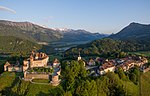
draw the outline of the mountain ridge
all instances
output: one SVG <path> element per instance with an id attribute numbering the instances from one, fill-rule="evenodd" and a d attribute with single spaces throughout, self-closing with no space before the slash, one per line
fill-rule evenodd
<path id="1" fill-rule="evenodd" d="M 45 42 L 47 43 L 55 41 L 62 42 L 67 42 L 84 41 L 91 41 L 97 39 L 104 38 L 102 37 L 106 37 L 109 35 L 97 33 L 93 33 L 82 29 L 78 29 L 78 30 L 63 28 L 65 29 L 57 28 L 48 28 L 41 26 L 37 24 L 34 24 L 30 22 L 19 22 L 3 20 L 0 20 L 0 36 L 12 36 L 29 40 L 33 42 Z"/>
<path id="2" fill-rule="evenodd" d="M 9 33 L 11 33 L 6 35 L 12 36 L 12 34 L 15 32 L 12 30 L 16 30 L 16 34 L 14 35 L 13 36 L 15 36 L 17 34 L 20 34 L 20 38 L 24 38 L 24 35 L 33 39 L 30 40 L 29 38 L 30 41 L 43 42 L 49 42 L 57 40 L 61 38 L 62 38 L 62 34 L 54 30 L 47 28 L 45 28 L 36 24 L 35 24 L 28 22 L 15 22 L 3 20 L 0 20 L 0 34 L 1 34 L 5 35 L 5 32 Z M 16 37 L 18 37 L 17 35 Z"/>

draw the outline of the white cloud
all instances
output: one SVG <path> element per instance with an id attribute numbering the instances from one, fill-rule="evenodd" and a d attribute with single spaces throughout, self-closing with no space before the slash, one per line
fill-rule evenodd
<path id="1" fill-rule="evenodd" d="M 0 6 L 0 11 L 7 11 L 15 14 L 17 12 L 15 10 L 2 6 Z"/>

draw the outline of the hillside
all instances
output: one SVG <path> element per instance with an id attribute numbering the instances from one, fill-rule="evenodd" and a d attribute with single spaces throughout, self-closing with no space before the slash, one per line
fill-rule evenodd
<path id="1" fill-rule="evenodd" d="M 93 33 L 92 33 L 88 31 L 79 29 L 80 30 L 67 29 L 65 30 L 63 30 L 59 31 L 63 34 L 63 38 L 58 41 L 64 42 L 68 42 L 81 41 L 90 41 L 102 38 L 109 36 L 107 34 Z"/>
<path id="2" fill-rule="evenodd" d="M 35 42 L 49 42 L 57 40 L 61 38 L 62 38 L 62 34 L 57 31 L 47 28 L 42 27 L 38 25 L 28 22 L 14 22 L 10 21 L 0 20 L 0 36 L 12 36 L 20 38 L 29 40 Z"/>
<path id="3" fill-rule="evenodd" d="M 25 40 L 18 38 L 10 36 L 0 36 L 0 53 L 6 53 L 21 54 L 25 54 L 29 53 L 33 50 L 38 50 L 42 48 L 42 46 L 27 40 Z"/>
<path id="4" fill-rule="evenodd" d="M 73 53 L 78 54 L 79 51 L 81 51 L 81 53 L 89 55 L 89 54 L 92 55 L 98 54 L 97 55 L 109 52 L 112 53 L 110 52 L 126 51 L 124 52 L 141 51 L 149 51 L 150 49 L 150 25 L 146 25 L 137 23 L 131 23 L 126 27 L 124 28 L 119 32 L 115 34 L 109 36 L 104 39 L 102 39 L 96 40 L 90 43 L 78 46 L 74 48 L 72 48 L 66 51 L 66 54 L 71 54 Z"/>
<path id="5" fill-rule="evenodd" d="M 110 36 L 109 37 L 109 38 L 121 40 L 127 40 L 125 41 L 129 40 L 127 41 L 137 42 L 141 44 L 146 44 L 144 45 L 149 46 L 150 42 L 150 25 L 148 25 L 136 23 L 132 22 L 134 23 L 129 24 L 128 26 L 124 28 L 119 32 Z"/>
<path id="6" fill-rule="evenodd" d="M 150 86 L 150 78 L 149 80 L 150 75 L 150 71 L 142 74 L 141 74 L 140 78 L 141 82 L 140 91 L 141 89 L 141 96 L 149 96 L 150 92 L 150 88 L 149 90 Z"/>
<path id="7" fill-rule="evenodd" d="M 81 54 L 86 55 L 96 55 L 109 54 L 107 53 L 112 54 L 117 52 L 126 51 L 124 52 L 134 51 L 138 51 L 143 50 L 143 46 L 141 44 L 137 43 L 133 43 L 125 41 L 115 40 L 108 38 L 102 38 L 104 39 L 95 40 L 89 43 L 77 46 L 77 47 L 70 48 L 70 49 L 66 51 L 66 55 L 77 54 L 80 52 Z"/>
<path id="8" fill-rule="evenodd" d="M 43 43 L 41 42 L 46 42 L 48 43 L 53 41 L 62 42 L 71 42 L 86 41 L 90 41 L 109 36 L 107 34 L 93 33 L 90 32 L 85 30 L 79 30 L 67 29 L 63 30 L 56 28 L 58 29 L 51 28 L 47 28 L 28 22 L 15 22 L 3 20 L 0 20 L 0 36 L 12 36 L 17 37 L 19 38 L 28 40 L 34 42 Z"/>

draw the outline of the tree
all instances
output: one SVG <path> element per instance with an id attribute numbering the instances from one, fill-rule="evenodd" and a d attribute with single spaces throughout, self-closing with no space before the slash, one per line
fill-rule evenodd
<path id="1" fill-rule="evenodd" d="M 76 91 L 76 95 L 79 96 L 97 96 L 97 86 L 95 81 L 93 79 L 91 82 L 87 80 L 85 81 L 82 80 L 82 81 L 78 87 L 77 87 Z"/>
<path id="2" fill-rule="evenodd" d="M 87 73 L 85 68 L 84 65 L 85 62 L 83 60 L 79 60 L 78 62 L 80 67 L 79 76 L 77 76 L 82 78 L 87 76 Z"/>
<path id="3" fill-rule="evenodd" d="M 68 91 L 64 93 L 64 96 L 72 96 L 71 92 L 69 91 Z"/>
<path id="4" fill-rule="evenodd" d="M 105 76 L 100 77 L 102 78 L 96 80 L 97 90 L 97 96 L 107 96 L 109 93 L 109 88 L 108 90 L 109 82 L 109 78 Z"/>
<path id="5" fill-rule="evenodd" d="M 127 78 L 124 72 L 120 66 L 117 71 L 119 78 L 123 80 L 127 80 Z"/>

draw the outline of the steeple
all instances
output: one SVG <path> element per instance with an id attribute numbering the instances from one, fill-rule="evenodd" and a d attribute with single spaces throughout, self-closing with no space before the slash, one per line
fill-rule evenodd
<path id="1" fill-rule="evenodd" d="M 80 52 L 79 51 L 78 61 L 81 60 Z"/>

